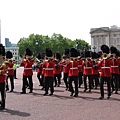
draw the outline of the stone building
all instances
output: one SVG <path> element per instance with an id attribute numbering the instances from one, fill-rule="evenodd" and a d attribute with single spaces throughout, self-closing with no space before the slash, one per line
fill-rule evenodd
<path id="1" fill-rule="evenodd" d="M 91 50 L 94 51 L 98 52 L 100 49 L 101 45 L 105 44 L 109 46 L 109 47 L 114 46 L 118 49 L 120 50 L 120 28 L 114 25 L 109 28 L 109 27 L 92 28 L 90 31 L 91 37 Z"/>
<path id="2" fill-rule="evenodd" d="M 20 64 L 21 63 L 21 59 L 19 55 L 18 54 L 18 49 L 20 48 L 16 47 L 5 47 L 5 51 L 8 52 L 6 51 L 11 51 L 13 55 L 13 59 L 16 60 L 17 64 Z"/>

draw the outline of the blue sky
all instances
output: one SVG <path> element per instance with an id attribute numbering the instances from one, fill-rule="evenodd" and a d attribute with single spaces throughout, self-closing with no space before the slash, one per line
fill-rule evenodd
<path id="1" fill-rule="evenodd" d="M 21 37 L 28 37 L 31 33 L 38 34 L 48 35 L 50 36 L 54 33 L 59 33 L 63 35 L 63 36 L 74 40 L 77 39 L 82 39 L 91 44 L 91 38 L 89 33 L 91 28 L 108 27 L 113 26 L 111 25 L 116 25 L 120 28 L 120 4 L 119 0 L 0 0 L 0 17 L 2 25 L 2 42 L 4 45 L 4 39 L 5 37 L 9 38 L 12 43 L 17 43 Z"/>

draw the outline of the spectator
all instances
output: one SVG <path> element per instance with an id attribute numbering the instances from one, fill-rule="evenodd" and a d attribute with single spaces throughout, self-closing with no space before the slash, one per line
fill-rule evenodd
<path id="1" fill-rule="evenodd" d="M 14 64 L 13 66 L 14 72 L 14 79 L 17 79 L 16 75 L 17 65 L 15 60 L 13 60 Z"/>

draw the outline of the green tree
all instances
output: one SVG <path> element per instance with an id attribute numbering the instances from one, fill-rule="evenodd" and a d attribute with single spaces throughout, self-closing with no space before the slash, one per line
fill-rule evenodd
<path id="1" fill-rule="evenodd" d="M 45 49 L 48 48 L 52 49 L 53 53 L 57 53 L 58 52 L 62 55 L 64 53 L 64 49 L 66 48 L 70 48 L 69 49 L 73 47 L 76 47 L 77 42 L 79 44 L 79 48 L 82 52 L 84 48 L 84 47 L 86 44 L 90 47 L 88 43 L 83 40 L 79 39 L 75 40 L 72 40 L 68 38 L 64 37 L 60 34 L 57 34 L 53 33 L 53 35 L 51 37 L 47 36 L 45 36 L 37 34 L 30 34 L 28 38 L 20 38 L 19 42 L 18 43 L 19 51 L 19 55 L 24 55 L 26 48 L 30 48 L 32 51 L 34 56 L 36 56 L 40 51 L 40 53 L 45 52 Z M 36 44 L 37 43 L 39 44 Z"/>

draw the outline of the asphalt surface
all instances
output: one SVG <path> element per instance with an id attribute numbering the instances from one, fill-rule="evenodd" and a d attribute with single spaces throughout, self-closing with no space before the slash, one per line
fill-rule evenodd
<path id="1" fill-rule="evenodd" d="M 70 92 L 65 90 L 65 88 L 63 80 L 61 80 L 62 82 L 60 87 L 55 87 L 55 91 L 53 96 L 43 96 L 44 92 L 39 85 L 39 83 L 36 76 L 36 72 L 34 72 L 33 78 L 34 84 L 34 88 L 33 93 L 28 93 L 30 89 L 27 89 L 27 94 L 20 94 L 22 86 L 22 74 L 23 68 L 18 68 L 17 71 L 17 78 L 19 79 L 15 79 L 15 88 L 13 93 L 7 92 L 6 95 L 6 108 L 2 111 L 1 109 L 0 112 L 0 120 L 120 120 L 120 90 L 118 95 L 113 93 L 110 99 L 108 101 L 107 96 L 107 92 L 105 88 L 105 97 L 103 100 L 99 100 L 100 94 L 100 90 L 98 89 L 99 90 L 92 89 L 92 93 L 87 92 L 85 93 L 83 92 L 84 88 L 79 88 L 79 95 L 77 98 L 73 97 L 70 97 Z"/>

